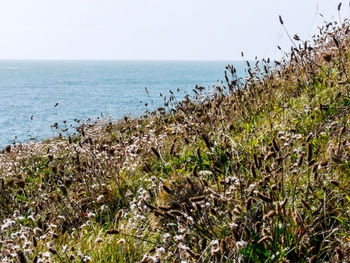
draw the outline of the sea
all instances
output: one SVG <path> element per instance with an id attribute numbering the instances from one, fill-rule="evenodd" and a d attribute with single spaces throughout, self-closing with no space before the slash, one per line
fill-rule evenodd
<path id="1" fill-rule="evenodd" d="M 125 116 L 135 117 L 140 116 L 147 110 L 151 111 L 163 105 L 165 98 L 169 97 L 171 90 L 179 101 L 186 95 L 192 96 L 194 87 L 198 85 L 210 89 L 224 78 L 225 65 L 234 65 L 238 76 L 243 76 L 246 64 L 242 61 L 87 61 L 42 61 L 0 60 L 0 149 L 10 144 L 41 140 L 58 135 L 63 130 L 66 134 L 72 132 L 77 125 L 77 120 L 85 121 L 89 119 L 94 120 L 99 119 L 116 121 Z"/>

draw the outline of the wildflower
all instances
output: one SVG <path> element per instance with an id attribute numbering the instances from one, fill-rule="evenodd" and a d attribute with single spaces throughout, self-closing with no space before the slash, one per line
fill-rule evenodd
<path id="1" fill-rule="evenodd" d="M 156 249 L 156 253 L 161 255 L 165 254 L 165 249 L 162 247 L 160 247 Z"/>
<path id="2" fill-rule="evenodd" d="M 18 232 L 14 232 L 16 233 L 13 233 L 10 235 L 12 239 L 16 239 L 18 237 L 19 233 Z"/>
<path id="3" fill-rule="evenodd" d="M 234 193 L 237 188 L 237 186 L 235 185 L 230 185 L 229 190 L 227 193 L 227 195 L 229 195 L 233 193 Z"/>
<path id="4" fill-rule="evenodd" d="M 130 206 L 130 210 L 135 210 L 137 208 L 136 204 L 131 204 Z"/>
<path id="5" fill-rule="evenodd" d="M 232 230 L 237 228 L 239 226 L 235 223 L 229 223 L 228 225 Z"/>
<path id="6" fill-rule="evenodd" d="M 36 235 L 42 233 L 42 230 L 39 228 L 37 227 L 33 229 L 34 234 Z"/>
<path id="7" fill-rule="evenodd" d="M 65 220 L 65 217 L 61 215 L 60 216 L 59 214 L 58 219 Z"/>
<path id="8" fill-rule="evenodd" d="M 238 249 L 242 249 L 246 248 L 247 244 L 247 242 L 242 240 L 240 242 L 239 240 L 236 244 Z"/>
<path id="9" fill-rule="evenodd" d="M 56 229 L 57 227 L 58 226 L 54 224 L 50 224 L 48 228 L 51 229 Z"/>
<path id="10" fill-rule="evenodd" d="M 199 171 L 199 175 L 203 176 L 207 176 L 212 175 L 212 172 L 207 170 L 202 170 L 204 171 Z"/>
<path id="11" fill-rule="evenodd" d="M 145 216 L 138 214 L 135 216 L 135 220 L 139 220 L 143 221 L 145 218 Z"/>
<path id="12" fill-rule="evenodd" d="M 103 242 L 103 239 L 102 238 L 98 238 L 95 240 L 95 244 L 98 244 Z"/>
<path id="13" fill-rule="evenodd" d="M 91 262 L 92 258 L 86 255 L 85 255 L 83 259 L 81 260 L 84 262 Z"/>
<path id="14" fill-rule="evenodd" d="M 29 257 L 31 252 L 32 252 L 32 250 L 28 248 L 29 249 L 24 249 L 24 255 L 27 257 Z"/>
<path id="15" fill-rule="evenodd" d="M 254 189 L 257 185 L 255 182 L 254 184 L 250 184 L 247 190 L 245 191 L 249 192 Z"/>
<path id="16" fill-rule="evenodd" d="M 20 216 L 20 214 L 19 210 L 15 210 L 13 213 L 13 217 L 15 218 Z"/>
<path id="17" fill-rule="evenodd" d="M 91 212 L 89 213 L 88 213 L 87 217 L 90 219 L 95 217 L 96 215 L 96 214 Z"/>
<path id="18" fill-rule="evenodd" d="M 178 245 L 179 250 L 180 249 L 185 250 L 185 251 L 190 250 L 190 248 L 186 246 L 181 243 Z"/>
<path id="19" fill-rule="evenodd" d="M 176 235 L 174 238 L 175 241 L 177 242 L 184 241 L 184 237 L 181 235 Z"/>
<path id="20" fill-rule="evenodd" d="M 210 243 L 211 247 L 211 253 L 212 255 L 216 255 L 218 254 L 220 249 L 219 245 L 219 241 L 218 240 L 214 240 Z"/>
<path id="21" fill-rule="evenodd" d="M 49 257 L 50 259 L 50 252 L 49 251 L 45 251 L 47 252 L 43 253 L 42 257 L 43 255 L 43 257 L 48 259 Z"/>
<path id="22" fill-rule="evenodd" d="M 187 216 L 186 215 L 187 223 L 192 224 L 194 224 L 194 221 L 193 217 L 189 216 Z"/>
<path id="23" fill-rule="evenodd" d="M 33 244 L 29 241 L 26 241 L 23 246 L 25 249 L 31 248 L 29 247 Z"/>
<path id="24" fill-rule="evenodd" d="M 154 176 L 153 175 L 150 179 L 151 182 L 156 182 L 157 180 L 158 179 Z"/>
<path id="25" fill-rule="evenodd" d="M 126 242 L 126 240 L 122 238 L 123 239 L 121 239 L 116 243 L 119 245 L 124 245 Z"/>
<path id="26" fill-rule="evenodd" d="M 97 202 L 101 202 L 104 198 L 104 195 L 99 195 L 101 196 L 98 196 L 96 200 Z"/>
<path id="27" fill-rule="evenodd" d="M 285 133 L 286 132 L 280 131 L 279 131 L 277 135 L 279 137 L 283 136 Z"/>
<path id="28" fill-rule="evenodd" d="M 179 233 L 183 233 L 186 232 L 186 229 L 184 225 L 180 223 L 179 223 L 178 227 L 178 231 Z"/>
<path id="29" fill-rule="evenodd" d="M 145 254 L 141 261 L 141 262 L 148 263 L 156 263 L 160 262 L 160 261 L 159 257 L 153 257 L 147 254 Z"/>
<path id="30" fill-rule="evenodd" d="M 163 242 L 167 243 L 166 242 L 171 238 L 171 235 L 168 233 L 167 233 L 163 235 Z"/>
<path id="31" fill-rule="evenodd" d="M 1 229 L 2 231 L 13 225 L 15 222 L 13 220 L 9 219 L 5 219 L 3 222 L 2 226 L 1 224 Z"/>
<path id="32" fill-rule="evenodd" d="M 43 235 L 39 237 L 40 240 L 44 240 L 48 238 L 48 235 L 46 234 Z"/>
<path id="33" fill-rule="evenodd" d="M 68 245 L 63 245 L 62 248 L 62 252 L 65 253 L 67 249 Z"/>
<path id="34" fill-rule="evenodd" d="M 102 205 L 100 209 L 102 210 L 100 211 L 108 211 L 109 207 L 106 205 Z"/>

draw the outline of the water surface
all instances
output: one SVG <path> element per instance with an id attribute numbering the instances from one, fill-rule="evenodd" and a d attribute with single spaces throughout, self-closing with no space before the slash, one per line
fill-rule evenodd
<path id="1" fill-rule="evenodd" d="M 96 118 L 102 114 L 117 119 L 127 115 L 137 116 L 145 111 L 144 103 L 148 101 L 150 109 L 160 107 L 163 101 L 159 94 L 169 96 L 169 90 L 181 90 L 179 96 L 189 95 L 196 84 L 208 87 L 223 79 L 226 64 L 232 64 L 236 66 L 239 75 L 243 73 L 244 63 L 235 61 L 0 61 L 0 148 L 11 143 L 17 138 L 15 142 L 24 142 L 30 139 L 37 140 L 57 135 L 57 131 L 49 127 L 56 122 L 61 123 L 66 120 L 68 124 L 72 124 L 74 119 Z M 149 96 L 145 91 L 146 86 L 149 91 Z"/>

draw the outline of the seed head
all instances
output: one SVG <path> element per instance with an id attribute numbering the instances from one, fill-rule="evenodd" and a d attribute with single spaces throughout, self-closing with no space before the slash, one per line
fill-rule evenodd
<path id="1" fill-rule="evenodd" d="M 279 20 L 282 26 L 284 23 L 282 19 L 281 15 L 279 16 Z"/>

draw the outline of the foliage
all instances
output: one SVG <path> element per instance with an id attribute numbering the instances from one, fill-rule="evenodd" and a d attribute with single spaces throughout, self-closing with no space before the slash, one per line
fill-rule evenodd
<path id="1" fill-rule="evenodd" d="M 195 96 L 178 102 L 173 91 L 162 108 L 135 119 L 125 118 L 116 123 L 94 122 L 80 123 L 76 135 L 51 139 L 46 141 L 6 147 L 0 157 L 0 216 L 1 220 L 0 257 L 2 262 L 44 262 L 48 261 L 69 262 L 285 262 L 350 261 L 350 190 L 349 122 L 350 84 L 349 22 L 345 20 L 343 24 L 329 23 L 320 29 L 320 36 L 314 38 L 313 43 L 294 37 L 297 44 L 283 60 L 272 63 L 268 60 L 248 62 L 247 79 L 237 78 L 234 67 L 226 66 L 225 81 L 208 90 L 197 86 L 194 90 Z"/>

